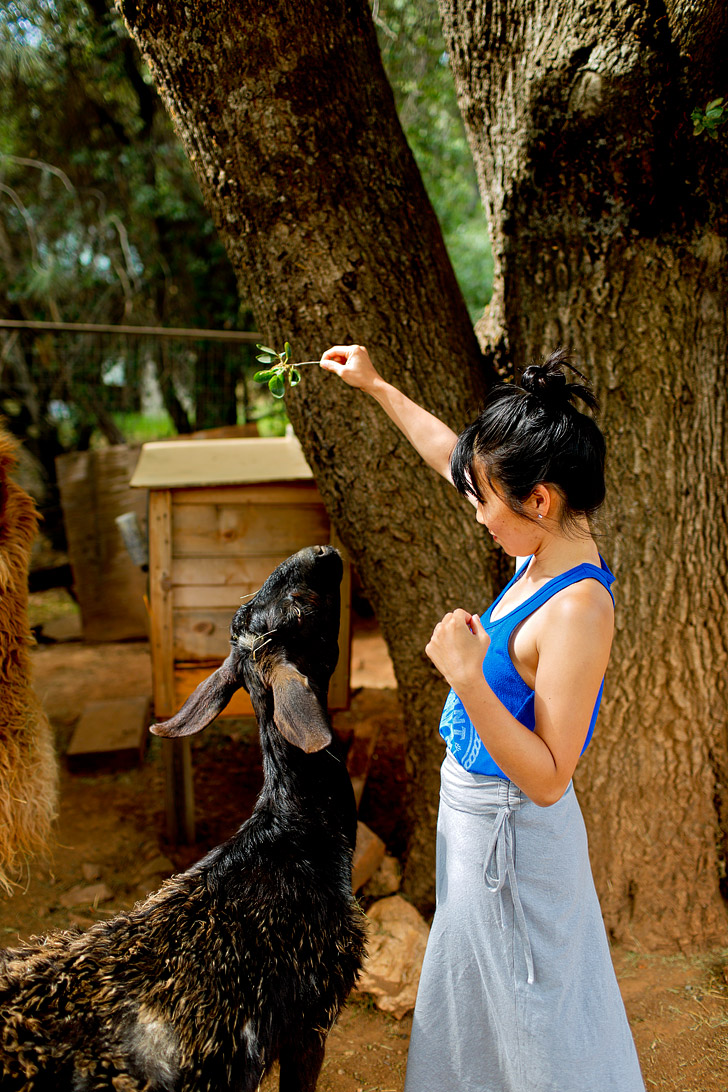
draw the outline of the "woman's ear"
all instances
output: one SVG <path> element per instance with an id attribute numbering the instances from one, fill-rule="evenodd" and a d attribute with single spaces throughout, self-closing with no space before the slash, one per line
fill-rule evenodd
<path id="1" fill-rule="evenodd" d="M 525 502 L 530 518 L 541 520 L 547 518 L 549 514 L 554 515 L 554 500 L 551 489 L 545 483 L 539 483 L 533 490 Z"/>

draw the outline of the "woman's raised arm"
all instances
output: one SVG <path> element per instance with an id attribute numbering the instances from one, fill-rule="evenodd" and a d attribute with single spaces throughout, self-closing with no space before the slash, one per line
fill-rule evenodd
<path id="1" fill-rule="evenodd" d="M 451 483 L 450 459 L 457 437 L 456 433 L 435 416 L 416 404 L 395 387 L 384 380 L 376 370 L 366 349 L 359 345 L 337 346 L 330 347 L 323 355 L 320 364 L 323 369 L 333 372 L 351 386 L 371 395 L 381 406 L 427 464 Z"/>

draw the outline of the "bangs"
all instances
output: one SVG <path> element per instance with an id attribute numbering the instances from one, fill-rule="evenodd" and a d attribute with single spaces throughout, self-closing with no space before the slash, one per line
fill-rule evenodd
<path id="1" fill-rule="evenodd" d="M 465 497 L 471 497 L 480 502 L 484 502 L 484 497 L 478 485 L 477 478 L 473 471 L 473 463 L 476 457 L 475 447 L 478 436 L 478 421 L 466 428 L 458 437 L 450 459 L 450 467 L 453 483 L 458 492 Z"/>

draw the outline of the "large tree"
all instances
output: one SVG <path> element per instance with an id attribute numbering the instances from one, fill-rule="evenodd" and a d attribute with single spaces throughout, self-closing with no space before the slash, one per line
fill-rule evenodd
<path id="1" fill-rule="evenodd" d="M 728 266 L 726 255 L 728 160 L 726 140 L 694 136 L 690 113 L 725 90 L 728 10 L 724 4 L 614 0 L 596 6 L 586 0 L 507 0 L 496 7 L 477 0 L 440 0 L 446 40 L 491 227 L 496 273 L 493 298 L 482 326 L 484 343 L 518 367 L 550 345 L 564 342 L 576 348 L 601 396 L 609 445 L 609 501 L 604 527 L 605 549 L 618 574 L 618 628 L 598 743 L 586 756 L 577 779 L 590 821 L 593 862 L 607 922 L 619 937 L 656 946 L 726 941 L 726 915 L 720 891 L 728 830 L 728 793 L 726 679 L 728 633 L 723 621 L 728 581 L 725 484 L 727 432 Z"/>
<path id="2" fill-rule="evenodd" d="M 655 945 L 726 941 L 726 922 L 719 886 L 725 828 L 725 640 L 718 620 L 726 589 L 725 518 L 719 475 L 725 464 L 725 221 L 718 202 L 726 177 L 725 153 L 718 142 L 695 143 L 686 118 L 695 97 L 710 98 L 726 29 L 716 13 L 681 29 L 681 13 L 619 0 L 608 4 L 442 1 L 442 12 L 463 112 L 491 221 L 496 259 L 495 298 L 480 330 L 484 354 L 479 352 L 433 216 L 397 119 L 365 0 L 196 2 L 120 0 L 120 8 L 141 47 L 195 167 L 208 204 L 266 340 L 290 339 L 300 357 L 311 358 L 333 340 L 367 343 L 386 376 L 457 428 L 473 415 L 495 363 L 509 369 L 564 341 L 576 349 L 603 397 L 611 450 L 611 496 L 604 541 L 619 578 L 619 626 L 605 715 L 580 779 L 590 823 L 596 875 L 609 926 L 616 937 Z M 501 575 L 464 503 L 429 473 L 372 405 L 331 378 L 315 373 L 289 395 L 288 408 L 333 518 L 360 569 L 392 652 L 408 727 L 413 827 L 407 867 L 408 891 L 425 903 L 432 892 L 432 850 L 439 750 L 434 731 L 443 688 L 421 651 L 434 623 L 446 608 L 485 602 Z"/>

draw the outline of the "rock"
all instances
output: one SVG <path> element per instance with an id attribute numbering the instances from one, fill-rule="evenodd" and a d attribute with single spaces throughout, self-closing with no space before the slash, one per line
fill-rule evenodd
<path id="1" fill-rule="evenodd" d="M 71 912 L 68 916 L 69 918 L 69 924 L 74 925 L 83 931 L 88 929 L 95 924 L 95 919 L 78 913 Z"/>
<path id="2" fill-rule="evenodd" d="M 385 855 L 378 869 L 364 887 L 363 894 L 373 898 L 382 898 L 396 893 L 401 885 L 401 870 L 398 860 L 390 855 Z"/>
<path id="3" fill-rule="evenodd" d="M 137 880 L 141 881 L 150 877 L 157 877 L 166 878 L 175 872 L 175 866 L 169 858 L 162 854 L 157 854 L 152 858 L 147 860 L 145 864 L 138 869 L 136 875 Z"/>
<path id="4" fill-rule="evenodd" d="M 113 898 L 113 891 L 104 883 L 87 885 L 77 885 L 62 895 L 59 900 L 60 904 L 66 908 L 90 905 L 96 906 L 101 902 L 108 901 Z"/>
<path id="5" fill-rule="evenodd" d="M 368 911 L 369 929 L 366 960 L 357 987 L 358 991 L 372 995 L 378 1008 L 400 1019 L 414 1007 L 422 962 L 429 933 L 428 925 L 414 907 L 400 896 L 396 895 L 376 902 Z"/>
<path id="6" fill-rule="evenodd" d="M 352 865 L 352 890 L 357 891 L 376 872 L 385 855 L 385 843 L 360 820 L 357 824 L 357 840 Z"/>

